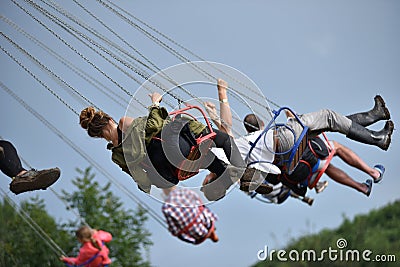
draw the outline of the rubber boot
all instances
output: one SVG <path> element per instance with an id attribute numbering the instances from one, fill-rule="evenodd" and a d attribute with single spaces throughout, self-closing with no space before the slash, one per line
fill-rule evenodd
<path id="1" fill-rule="evenodd" d="M 369 111 L 365 112 L 357 113 L 351 115 L 345 116 L 354 122 L 366 127 L 378 121 L 383 120 L 389 120 L 390 118 L 390 113 L 386 106 L 385 107 L 385 103 L 383 99 L 380 95 L 378 95 L 374 97 L 375 104 L 373 108 Z"/>
<path id="2" fill-rule="evenodd" d="M 383 150 L 387 150 L 391 142 L 391 137 L 394 127 L 393 122 L 389 120 L 386 123 L 384 128 L 380 131 L 376 131 L 370 130 L 359 124 L 355 122 L 353 122 L 349 130 L 347 137 L 353 140 L 363 143 L 371 145 L 375 145 Z"/>

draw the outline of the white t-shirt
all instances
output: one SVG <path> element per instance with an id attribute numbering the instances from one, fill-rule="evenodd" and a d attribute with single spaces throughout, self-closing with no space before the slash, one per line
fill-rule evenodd
<path id="1" fill-rule="evenodd" d="M 274 158 L 275 156 L 273 152 L 275 151 L 274 144 L 273 134 L 273 130 L 269 130 L 265 133 L 261 130 L 259 130 L 240 137 L 234 140 L 241 154 L 243 159 L 245 159 L 246 163 L 249 167 L 253 167 L 262 171 L 268 173 L 280 174 L 281 172 L 279 168 L 273 164 Z M 249 155 L 249 153 L 252 145 L 260 135 L 262 135 L 251 152 Z"/>

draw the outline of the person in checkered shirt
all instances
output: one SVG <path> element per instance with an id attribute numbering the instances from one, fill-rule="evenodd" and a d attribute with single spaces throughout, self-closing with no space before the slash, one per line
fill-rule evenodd
<path id="1" fill-rule="evenodd" d="M 215 231 L 215 222 L 218 218 L 216 214 L 211 211 L 208 207 L 204 206 L 199 196 L 194 191 L 179 187 L 174 186 L 162 190 L 167 197 L 162 207 L 162 211 L 168 224 L 168 229 L 172 235 L 178 237 L 180 240 L 197 245 L 209 238 L 214 242 L 218 242 L 219 239 Z"/>

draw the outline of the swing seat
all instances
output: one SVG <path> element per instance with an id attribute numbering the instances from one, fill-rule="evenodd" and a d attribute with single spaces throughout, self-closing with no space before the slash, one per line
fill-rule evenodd
<path id="1" fill-rule="evenodd" d="M 268 162 L 272 165 L 277 165 L 281 170 L 281 174 L 284 176 L 292 174 L 300 162 L 303 153 L 306 149 L 308 144 L 308 135 L 309 127 L 303 124 L 299 118 L 289 107 L 283 107 L 276 111 L 273 111 L 274 115 L 268 124 L 252 144 L 249 152 L 246 157 L 246 160 L 250 158 L 250 155 L 255 147 L 258 141 L 266 135 L 269 130 L 273 129 L 275 130 L 279 127 L 285 127 L 293 133 L 294 139 L 294 144 L 289 150 L 281 152 L 273 151 L 266 147 L 271 153 L 277 156 L 274 162 Z M 294 116 L 297 121 L 302 127 L 303 129 L 298 138 L 296 138 L 296 133 L 295 135 L 294 130 L 285 124 L 279 123 L 275 123 L 277 118 L 283 110 L 287 110 L 291 112 Z M 248 163 L 248 165 L 259 163 L 262 161 L 256 161 Z M 274 171 L 271 169 L 272 173 Z"/>
<path id="2" fill-rule="evenodd" d="M 213 130 L 209 121 L 204 111 L 198 106 L 187 104 L 185 102 L 185 107 L 169 113 L 173 121 L 178 115 L 186 115 L 197 121 L 197 119 L 191 114 L 186 111 L 193 109 L 197 109 L 202 115 L 206 123 L 209 133 L 203 136 L 196 138 L 196 144 L 192 145 L 189 153 L 185 160 L 180 163 L 177 173 L 178 180 L 183 181 L 199 173 L 201 167 L 205 156 L 209 151 L 213 142 L 212 140 L 215 138 L 216 134 Z"/>
<path id="3" fill-rule="evenodd" d="M 301 157 L 303 153 L 307 147 L 308 141 L 308 135 L 309 127 L 303 124 L 299 118 L 289 107 L 283 107 L 278 110 L 273 112 L 274 116 L 256 140 L 252 146 L 249 153 L 250 154 L 254 148 L 256 144 L 261 138 L 262 136 L 266 134 L 268 130 L 280 127 L 285 127 L 293 133 L 294 139 L 294 144 L 289 150 L 281 152 L 271 151 L 270 152 L 278 156 L 279 159 L 276 165 L 280 166 L 283 172 L 287 173 L 288 175 L 292 174 L 294 170 L 297 166 L 300 161 Z M 279 123 L 275 123 L 277 118 L 283 110 L 287 110 L 291 112 L 294 116 L 298 123 L 302 126 L 303 130 L 298 137 L 295 135 L 294 130 L 285 124 Z"/>
<path id="4" fill-rule="evenodd" d="M 303 125 L 303 130 L 291 150 L 290 153 L 289 159 L 285 161 L 286 165 L 286 170 L 289 175 L 293 173 L 294 170 L 297 166 L 300 160 L 303 153 L 307 147 L 308 143 L 308 127 Z"/>
<path id="5" fill-rule="evenodd" d="M 327 148 L 329 153 L 327 157 L 322 160 L 318 159 L 318 167 L 316 170 L 312 170 L 312 174 L 308 177 L 308 188 L 313 189 L 316 185 L 321 177 L 325 172 L 326 169 L 329 165 L 335 153 L 335 149 L 331 144 L 328 139 L 324 132 L 322 134 L 324 138 L 323 139 L 321 138 L 324 142 Z"/>

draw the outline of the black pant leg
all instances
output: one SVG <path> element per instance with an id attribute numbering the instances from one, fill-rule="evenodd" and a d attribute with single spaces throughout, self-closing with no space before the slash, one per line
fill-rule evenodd
<path id="1" fill-rule="evenodd" d="M 244 167 L 245 163 L 234 141 L 232 137 L 224 132 L 218 130 L 214 130 L 217 134 L 214 140 L 215 146 L 223 149 L 231 164 L 238 167 Z"/>
<path id="2" fill-rule="evenodd" d="M 16 148 L 9 142 L 4 140 L 0 140 L 0 146 L 3 148 L 4 152 L 4 158 L 0 160 L 0 170 L 6 175 L 11 178 L 16 176 L 19 173 L 24 170 L 25 170 L 22 166 L 19 156 L 18 156 Z"/>

